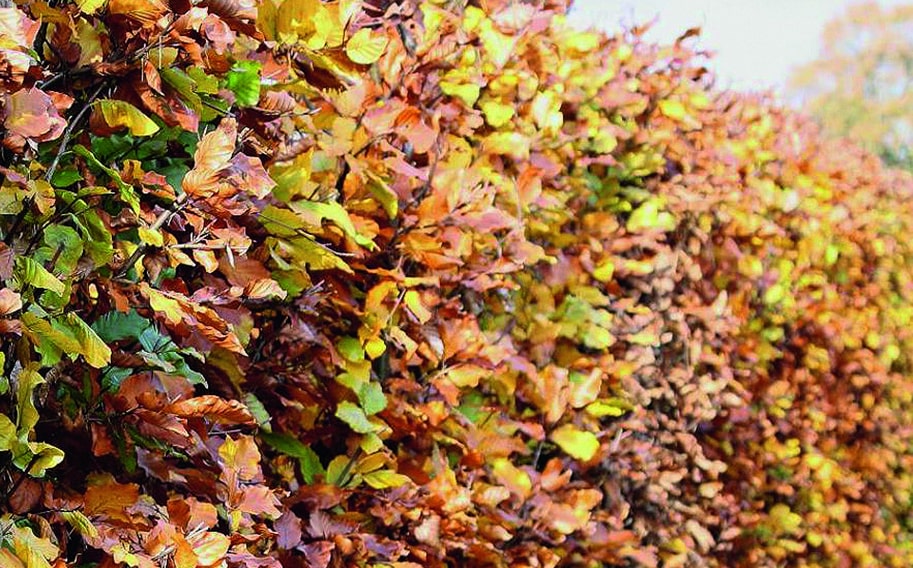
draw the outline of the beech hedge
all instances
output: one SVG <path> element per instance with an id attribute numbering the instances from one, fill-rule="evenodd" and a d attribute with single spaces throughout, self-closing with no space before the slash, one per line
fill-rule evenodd
<path id="1" fill-rule="evenodd" d="M 637 28 L 612 37 L 568 26 L 564 0 L 337 0 L 20 0 L 0 7 L 0 336 L 0 564 L 5 568 L 436 566 L 908 566 L 913 564 L 913 385 L 910 353 L 913 348 L 913 180 L 844 141 L 826 140 L 809 121 L 761 96 L 719 91 L 687 31 L 673 46 L 652 45 Z"/>

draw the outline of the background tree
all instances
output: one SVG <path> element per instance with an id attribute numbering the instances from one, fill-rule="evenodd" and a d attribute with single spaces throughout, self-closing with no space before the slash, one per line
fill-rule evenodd
<path id="1" fill-rule="evenodd" d="M 879 154 L 888 164 L 912 168 L 911 147 L 913 140 L 913 5 L 883 7 L 874 1 L 851 6 L 843 16 L 829 23 L 823 35 L 823 45 L 818 59 L 796 70 L 790 80 L 790 95 L 803 102 L 829 134 L 852 137 L 868 149 Z"/>

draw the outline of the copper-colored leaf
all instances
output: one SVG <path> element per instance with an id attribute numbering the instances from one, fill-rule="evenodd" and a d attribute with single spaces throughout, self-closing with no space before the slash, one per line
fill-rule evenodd
<path id="1" fill-rule="evenodd" d="M 205 418 L 214 422 L 226 424 L 256 424 L 254 418 L 244 404 L 236 400 L 227 400 L 214 395 L 204 395 L 198 397 L 177 401 L 161 411 L 187 418 Z"/>

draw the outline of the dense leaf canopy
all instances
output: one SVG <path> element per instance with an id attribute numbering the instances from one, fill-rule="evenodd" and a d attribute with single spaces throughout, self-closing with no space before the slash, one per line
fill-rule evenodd
<path id="1" fill-rule="evenodd" d="M 0 565 L 11 568 L 433 566 L 909 566 L 913 561 L 911 537 L 913 290 L 913 181 L 847 143 L 824 141 L 810 123 L 755 96 L 718 92 L 685 37 L 670 47 L 645 44 L 637 29 L 612 38 L 567 26 L 564 1 L 238 0 L 25 0 L 0 9 L 2 160 L 0 195 L 0 362 Z"/>

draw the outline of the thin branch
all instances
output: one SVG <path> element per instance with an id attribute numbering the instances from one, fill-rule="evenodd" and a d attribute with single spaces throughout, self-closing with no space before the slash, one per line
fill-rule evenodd
<path id="1" fill-rule="evenodd" d="M 176 199 L 172 206 L 161 213 L 150 227 L 151 230 L 156 231 L 166 224 L 170 219 L 174 215 L 182 208 L 187 197 L 188 193 L 181 193 Z M 140 244 L 120 269 L 114 275 L 115 279 L 121 278 L 127 274 L 147 249 L 146 244 Z"/>
<path id="2" fill-rule="evenodd" d="M 106 85 L 103 81 L 88 99 L 83 107 L 73 120 L 67 126 L 57 152 L 53 160 L 44 177 L 45 181 L 50 181 L 57 168 L 62 157 L 65 152 L 73 132 L 87 112 L 96 98 L 98 97 Z"/>

